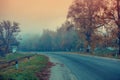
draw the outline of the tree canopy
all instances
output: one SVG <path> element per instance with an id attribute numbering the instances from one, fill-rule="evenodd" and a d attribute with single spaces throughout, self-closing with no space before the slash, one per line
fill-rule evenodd
<path id="1" fill-rule="evenodd" d="M 13 46 L 18 46 L 19 44 L 19 42 L 17 38 L 18 34 L 20 31 L 19 24 L 17 22 L 13 22 L 13 23 L 9 21 L 2 21 L 0 24 L 0 55 L 2 56 L 6 56 L 4 55 L 10 52 L 11 52 Z"/>

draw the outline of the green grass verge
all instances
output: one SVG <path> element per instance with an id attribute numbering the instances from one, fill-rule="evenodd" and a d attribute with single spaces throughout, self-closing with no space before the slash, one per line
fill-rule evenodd
<path id="1" fill-rule="evenodd" d="M 30 55 L 34 55 L 33 54 L 29 54 L 25 53 L 27 54 L 23 53 L 25 54 L 19 53 L 13 53 L 15 54 L 11 53 L 9 54 L 8 54 L 4 57 L 0 57 L 0 61 L 7 61 L 11 60 L 22 57 Z"/>
<path id="2" fill-rule="evenodd" d="M 9 54 L 5 56 L 7 57 L 3 58 L 8 61 L 8 60 L 12 60 L 18 58 L 30 55 L 31 55 L 33 54 L 29 54 L 25 53 L 27 54 L 15 53 L 13 54 Z"/>
<path id="3" fill-rule="evenodd" d="M 113 58 L 116 59 L 120 59 L 120 55 L 116 54 L 117 53 L 119 52 L 117 50 L 113 50 L 103 49 L 99 49 L 97 50 L 92 53 L 81 52 L 77 52 L 78 54 L 89 55 L 103 57 Z"/>
<path id="4" fill-rule="evenodd" d="M 6 69 L 2 70 L 0 70 L 0 74 L 3 78 L 3 80 L 10 80 L 8 79 L 17 80 L 40 80 L 36 77 L 35 73 L 40 71 L 47 65 L 48 59 L 47 57 L 41 55 L 37 55 L 33 57 L 28 60 L 29 59 L 22 60 L 24 61 L 19 62 L 19 68 L 20 69 L 16 70 L 15 66 L 12 66 Z M 10 59 L 12 58 L 7 58 Z"/>

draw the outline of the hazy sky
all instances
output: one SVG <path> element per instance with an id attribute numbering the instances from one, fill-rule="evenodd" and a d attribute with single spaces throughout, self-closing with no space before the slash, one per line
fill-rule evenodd
<path id="1" fill-rule="evenodd" d="M 72 0 L 0 0 L 0 8 L 1 12 L 4 12 L 4 17 L 3 19 L 11 20 L 12 21 L 16 21 L 20 23 L 21 24 L 20 26 L 24 34 L 25 33 L 39 33 L 40 31 L 40 34 L 42 30 L 47 28 L 52 30 L 56 30 L 58 26 L 60 26 L 66 19 L 66 17 L 68 10 L 69 7 L 72 2 Z M 3 15 L 2 16 L 3 18 Z"/>

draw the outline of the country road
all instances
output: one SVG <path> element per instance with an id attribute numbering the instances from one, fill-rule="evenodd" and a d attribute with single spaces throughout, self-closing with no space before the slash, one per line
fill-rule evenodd
<path id="1" fill-rule="evenodd" d="M 58 69 L 62 71 L 61 72 L 60 74 L 59 71 L 58 71 L 54 71 L 51 75 L 54 75 L 54 76 L 52 77 L 55 77 L 55 72 L 56 72 L 56 75 L 60 76 L 62 73 L 62 72 L 66 74 L 63 74 L 64 77 L 65 75 L 69 78 L 61 79 L 63 78 L 56 78 L 56 80 L 76 80 L 74 79 L 79 80 L 120 80 L 120 60 L 111 59 L 107 58 L 103 58 L 90 56 L 79 55 L 77 54 L 73 54 L 57 53 L 44 53 L 44 54 L 53 59 L 54 59 L 53 62 L 58 60 L 60 63 L 61 64 L 65 65 L 63 66 L 67 68 L 72 76 L 73 76 L 75 77 L 70 79 L 69 77 L 71 76 L 67 76 L 70 73 L 66 73 L 64 72 L 68 72 L 64 70 L 65 69 L 61 67 L 61 70 L 60 68 Z"/>

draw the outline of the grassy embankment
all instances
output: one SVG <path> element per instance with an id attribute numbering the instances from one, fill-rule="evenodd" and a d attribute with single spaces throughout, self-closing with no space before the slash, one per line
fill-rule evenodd
<path id="1" fill-rule="evenodd" d="M 113 50 L 113 51 L 105 49 L 101 50 L 96 50 L 96 51 L 92 53 L 80 52 L 76 52 L 77 54 L 90 55 L 95 56 L 106 57 L 111 58 L 120 59 L 120 55 L 116 54 L 117 53 L 119 52 L 115 50 Z"/>
<path id="2" fill-rule="evenodd" d="M 14 66 L 11 66 L 2 70 L 0 70 L 0 77 L 1 75 L 3 79 L 1 80 L 39 80 L 36 75 L 36 73 L 40 71 L 44 68 L 45 68 L 48 62 L 48 58 L 44 56 L 40 55 L 36 55 L 34 56 L 29 59 L 25 59 L 21 61 L 18 63 L 19 67 L 19 68 L 17 71 L 14 64 Z M 25 56 L 28 56 L 28 54 L 11 54 L 9 55 L 8 55 L 3 59 L 0 60 L 6 61 L 18 58 Z"/>

